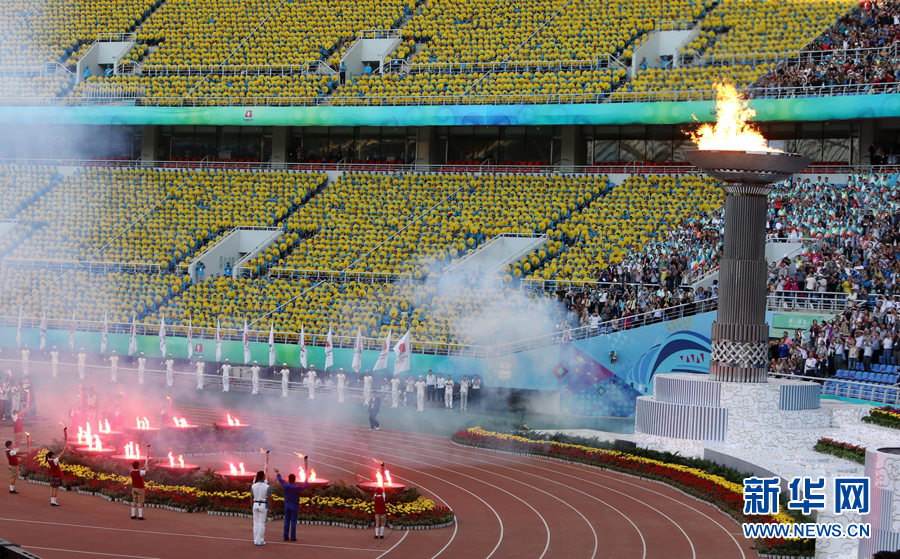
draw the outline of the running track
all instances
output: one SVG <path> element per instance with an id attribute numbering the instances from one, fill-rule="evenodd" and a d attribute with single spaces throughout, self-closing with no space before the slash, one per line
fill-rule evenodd
<path id="1" fill-rule="evenodd" d="M 667 487 L 581 466 L 461 447 L 443 437 L 384 430 L 373 432 L 364 427 L 257 413 L 242 413 L 242 420 L 266 431 L 267 444 L 273 451 L 271 463 L 286 472 L 299 464 L 292 452 L 306 452 L 321 478 L 352 480 L 374 474 L 373 457 L 386 462 L 395 480 L 419 487 L 423 493 L 455 511 L 459 522 L 453 527 L 427 531 L 387 531 L 385 540 L 372 540 L 373 531 L 316 526 L 299 526 L 298 543 L 281 543 L 281 522 L 269 524 L 267 548 L 250 546 L 250 520 L 147 509 L 147 522 L 130 521 L 126 507 L 75 493 L 61 493 L 62 508 L 49 508 L 46 487 L 20 482 L 20 496 L 1 493 L 0 535 L 46 558 L 98 557 L 183 558 L 229 555 L 239 548 L 244 557 L 294 556 L 301 551 L 305 557 L 422 558 L 452 557 L 479 558 L 610 558 L 614 559 L 671 558 L 748 558 L 756 556 L 734 522 L 719 511 Z M 194 423 L 219 421 L 226 410 L 176 406 L 176 412 Z M 228 460 L 198 458 L 191 461 L 218 467 Z M 251 470 L 261 466 L 261 458 L 241 456 Z"/>

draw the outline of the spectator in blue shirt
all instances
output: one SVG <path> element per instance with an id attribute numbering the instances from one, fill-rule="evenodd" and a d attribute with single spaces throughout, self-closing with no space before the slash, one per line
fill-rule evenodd
<path id="1" fill-rule="evenodd" d="M 298 518 L 299 508 L 300 493 L 309 487 L 308 482 L 304 481 L 303 484 L 297 484 L 295 475 L 291 473 L 288 477 L 288 482 L 285 482 L 281 476 L 279 470 L 275 468 L 277 479 L 284 489 L 284 528 L 283 537 L 284 541 L 296 541 L 296 526 Z"/>

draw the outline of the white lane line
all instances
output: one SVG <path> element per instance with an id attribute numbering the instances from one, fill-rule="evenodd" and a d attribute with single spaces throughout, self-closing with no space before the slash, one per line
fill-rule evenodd
<path id="1" fill-rule="evenodd" d="M 119 557 L 131 559 L 162 559 L 162 558 L 139 556 L 116 554 L 96 552 L 97 551 L 81 551 L 75 550 L 54 548 L 30 546 L 20 546 L 24 549 L 31 550 L 50 551 L 83 554 L 87 554 L 95 556 L 100 556 Z"/>
<path id="2" fill-rule="evenodd" d="M 231 538 L 218 536 L 152 531 L 117 528 L 74 524 L 20 519 L 0 518 L 1 521 L 71 527 L 85 529 L 90 529 L 166 536 L 172 536 L 229 541 L 233 541 L 246 543 L 250 541 L 250 538 Z M 330 549 L 346 551 L 379 552 L 379 550 L 373 549 L 307 544 L 292 542 L 289 545 L 282 542 L 267 542 L 271 545 L 283 545 L 291 547 L 304 547 Z"/>
<path id="3" fill-rule="evenodd" d="M 375 559 L 379 559 L 383 557 L 389 553 L 395 548 L 400 545 L 407 536 L 409 534 L 409 530 L 405 530 L 404 533 L 403 537 L 398 541 L 390 548 L 380 555 Z"/>

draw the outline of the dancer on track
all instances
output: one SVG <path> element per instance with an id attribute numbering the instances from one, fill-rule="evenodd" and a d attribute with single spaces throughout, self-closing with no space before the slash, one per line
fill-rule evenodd
<path id="1" fill-rule="evenodd" d="M 230 386 L 230 382 L 232 366 L 230 364 L 227 358 L 221 368 L 222 378 L 223 392 L 229 392 Z"/>
<path id="2" fill-rule="evenodd" d="M 394 409 L 399 407 L 400 387 L 400 380 L 399 376 L 396 372 L 390 381 L 391 393 L 391 408 Z"/>
<path id="3" fill-rule="evenodd" d="M 424 410 L 424 406 L 426 390 L 427 386 L 423 376 L 419 375 L 419 380 L 415 383 L 416 392 L 417 412 L 421 412 Z"/>
<path id="4" fill-rule="evenodd" d="M 282 398 L 286 398 L 288 396 L 289 386 L 289 378 L 290 372 L 288 368 L 286 363 L 283 363 L 283 368 L 279 372 L 281 375 L 282 394 L 281 395 Z"/>
<path id="5" fill-rule="evenodd" d="M 306 381 L 308 384 L 308 400 L 314 400 L 315 398 L 316 387 L 315 384 L 317 377 L 317 372 L 313 369 L 311 367 L 307 375 Z"/>
<path id="6" fill-rule="evenodd" d="M 381 399 L 377 391 L 369 404 L 369 408 L 370 430 L 376 430 L 380 429 L 380 424 L 377 420 L 377 415 L 380 411 Z"/>
<path id="7" fill-rule="evenodd" d="M 346 385 L 346 377 L 342 368 L 341 368 L 336 376 L 337 385 L 338 403 L 342 403 L 345 401 Z"/>
<path id="8" fill-rule="evenodd" d="M 251 368 L 252 394 L 254 395 L 258 394 L 259 386 L 259 378 L 260 368 L 257 361 L 254 361 Z"/>
<path id="9" fill-rule="evenodd" d="M 141 352 L 139 357 L 137 361 L 138 365 L 138 380 L 139 384 L 144 384 L 144 380 L 146 368 L 146 358 L 143 352 Z"/>
<path id="10" fill-rule="evenodd" d="M 117 383 L 117 373 L 119 357 L 114 350 L 109 358 L 110 366 L 111 383 Z"/>
<path id="11" fill-rule="evenodd" d="M 364 400 L 363 404 L 368 407 L 370 404 L 372 393 L 372 385 L 373 379 L 369 370 L 367 370 L 363 379 L 363 396 Z"/>
<path id="12" fill-rule="evenodd" d="M 166 387 L 173 387 L 174 377 L 174 360 L 171 354 L 168 354 L 168 358 L 165 362 L 166 368 Z"/>
<path id="13" fill-rule="evenodd" d="M 196 369 L 196 375 L 197 385 L 196 390 L 203 390 L 204 386 L 205 374 L 205 365 L 201 355 L 195 365 Z"/>
<path id="14" fill-rule="evenodd" d="M 58 378 L 59 353 L 59 352 L 56 346 L 53 347 L 50 353 L 51 359 L 51 366 L 52 378 Z"/>
<path id="15" fill-rule="evenodd" d="M 77 358 L 77 366 L 78 370 L 79 380 L 84 380 L 85 378 L 86 358 L 86 354 L 84 348 L 81 348 Z"/>

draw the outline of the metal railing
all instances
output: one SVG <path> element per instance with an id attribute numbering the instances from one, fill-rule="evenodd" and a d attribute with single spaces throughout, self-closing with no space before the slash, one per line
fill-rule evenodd
<path id="1" fill-rule="evenodd" d="M 767 309 L 771 311 L 800 311 L 807 310 L 831 313 L 839 313 L 844 311 L 849 304 L 856 302 L 849 293 L 839 292 L 781 291 L 777 290 L 770 293 L 767 299 Z"/>
<path id="2" fill-rule="evenodd" d="M 489 348 L 484 346 L 418 341 L 413 339 L 411 343 L 412 351 L 419 354 L 463 356 L 468 357 L 487 357 Z M 188 324 L 175 324 L 166 318 L 166 330 L 167 338 L 187 338 Z M 103 328 L 103 321 L 91 320 L 75 320 L 75 329 L 79 332 L 101 332 Z M 191 330 L 193 340 L 215 340 L 216 328 L 193 326 Z M 135 326 L 136 335 L 158 336 L 160 323 L 139 322 Z M 276 331 L 273 336 L 276 343 L 285 344 L 299 344 L 299 332 Z M 351 348 L 355 346 L 356 336 L 333 333 L 333 347 L 344 348 Z M 242 327 L 223 327 L 221 331 L 223 340 L 242 340 Z M 305 336 L 306 345 L 324 347 L 327 338 L 327 334 L 313 334 L 306 331 Z M 72 319 L 48 319 L 48 329 L 70 331 Z M 129 335 L 131 331 L 131 323 L 108 322 L 108 332 Z M 248 330 L 249 341 L 253 342 L 268 343 L 269 330 Z M 380 350 L 385 339 L 363 337 L 363 349 L 370 350 Z M 19 318 L 11 316 L 0 316 L 0 326 L 17 327 Z M 40 328 L 41 317 L 35 318 L 22 318 L 23 328 Z M 395 342 L 404 333 L 395 333 Z"/>
<path id="3" fill-rule="evenodd" d="M 567 71 L 600 69 L 617 66 L 617 59 L 608 55 L 602 55 L 593 59 L 543 60 L 530 60 L 522 61 L 518 60 L 464 63 L 460 62 L 409 62 L 408 73 L 430 73 L 434 74 L 455 73 L 488 73 L 511 72 Z"/>
<path id="4" fill-rule="evenodd" d="M 394 39 L 403 38 L 402 31 L 401 29 L 380 29 L 376 30 L 361 30 L 357 32 L 355 37 L 357 40 L 362 39 Z"/>
<path id="5" fill-rule="evenodd" d="M 850 380 L 833 377 L 811 377 L 800 375 L 793 375 L 771 372 L 767 375 L 771 378 L 797 380 L 816 382 L 823 385 L 822 394 L 889 404 L 900 404 L 900 388 L 896 385 L 884 384 Z"/>
<path id="6" fill-rule="evenodd" d="M 528 339 L 499 344 L 492 347 L 491 356 L 495 357 L 561 343 L 567 339 L 576 340 L 611 334 L 712 311 L 717 309 L 717 297 L 706 300 L 653 310 L 643 313 L 602 322 L 596 327 L 586 326 L 552 333 Z"/>
<path id="7" fill-rule="evenodd" d="M 132 263 L 64 260 L 34 259 L 13 258 L 6 257 L 0 260 L 0 267 L 12 269 L 39 269 L 63 271 L 70 270 L 83 270 L 92 273 L 122 272 L 159 274 L 162 268 L 157 264 L 151 263 Z"/>
<path id="8" fill-rule="evenodd" d="M 323 73 L 321 66 L 330 67 L 321 60 L 311 60 L 298 64 L 274 65 L 215 64 L 207 65 L 170 65 L 154 64 L 150 62 L 144 62 L 140 67 L 140 74 L 150 76 L 164 76 L 168 75 L 179 76 L 232 75 L 263 76 L 271 76 L 315 74 Z M 332 69 L 331 74 L 336 73 Z"/>
<path id="9" fill-rule="evenodd" d="M 268 273 L 269 277 L 290 279 L 297 278 L 335 282 L 341 282 L 346 281 L 364 283 L 390 282 L 407 283 L 412 283 L 414 275 L 406 273 L 364 272 L 352 271 L 318 270 L 279 268 L 271 268 Z"/>
<path id="10" fill-rule="evenodd" d="M 567 279 L 547 280 L 536 278 L 520 280 L 523 288 L 528 291 L 556 291 L 562 288 L 570 288 L 595 290 L 598 289 L 608 289 L 614 287 L 625 286 L 639 288 L 655 289 L 665 284 L 661 283 L 642 282 L 642 283 L 607 282 L 592 280 L 571 280 Z M 691 285 L 685 284 L 680 284 L 676 289 L 687 291 L 692 289 Z"/>
<path id="11" fill-rule="evenodd" d="M 693 29 L 696 25 L 700 23 L 700 20 L 665 20 L 657 23 L 656 30 L 657 32 L 666 31 L 680 31 Z"/>

